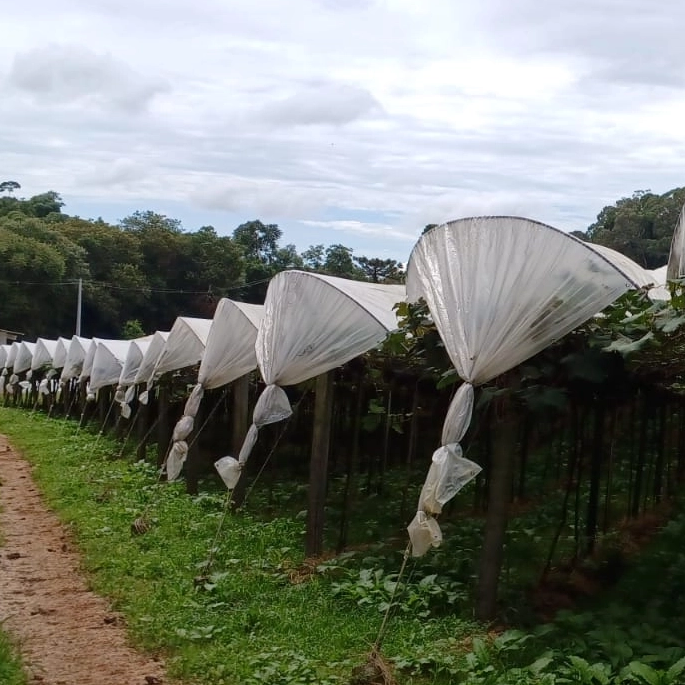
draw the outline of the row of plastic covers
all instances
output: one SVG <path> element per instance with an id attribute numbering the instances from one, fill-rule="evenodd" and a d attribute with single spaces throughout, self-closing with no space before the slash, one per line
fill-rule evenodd
<path id="1" fill-rule="evenodd" d="M 653 299 L 667 299 L 666 274 L 671 281 L 683 275 L 685 244 L 684 211 L 676 228 L 668 266 L 649 272 L 617 251 L 584 242 L 546 225 L 517 217 L 476 217 L 443 224 L 423 234 L 410 255 L 405 286 L 367 283 L 294 270 L 279 273 L 270 281 L 264 306 L 221 299 L 212 320 L 178 317 L 171 330 L 129 341 L 75 337 L 0 346 L 0 366 L 4 367 L 2 382 L 11 370 L 11 383 L 17 383 L 19 374 L 48 368 L 53 377 L 60 368 L 59 382 L 88 381 L 91 395 L 105 386 L 116 386 L 123 414 L 128 417 L 136 385 L 147 386 L 138 399 L 145 404 L 156 380 L 165 374 L 200 363 L 197 381 L 176 427 L 166 464 L 168 479 L 178 478 L 188 452 L 188 442 L 205 390 L 223 386 L 258 368 L 266 387 L 255 405 L 252 424 L 239 454 L 218 459 L 216 466 L 228 489 L 234 489 L 253 448 L 261 426 L 288 418 L 293 411 L 282 387 L 297 384 L 335 368 L 379 345 L 397 326 L 396 303 L 424 299 L 462 383 L 453 400 L 444 423 L 441 447 L 436 451 L 409 531 L 415 556 L 441 543 L 441 533 L 436 518 L 445 503 L 480 471 L 480 466 L 464 458 L 459 444 L 470 423 L 475 388 L 514 367 L 599 312 L 628 289 L 646 288 Z"/>

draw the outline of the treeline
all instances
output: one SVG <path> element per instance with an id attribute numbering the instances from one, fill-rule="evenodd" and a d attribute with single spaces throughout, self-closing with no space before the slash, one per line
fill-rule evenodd
<path id="1" fill-rule="evenodd" d="M 261 304 L 270 278 L 283 269 L 296 268 L 373 282 L 402 282 L 402 266 L 396 260 L 353 256 L 353 249 L 340 244 L 314 245 L 299 254 L 294 244 L 281 245 L 282 231 L 277 225 L 254 220 L 238 226 L 230 236 L 221 236 L 213 226 L 204 226 L 195 231 L 186 231 L 178 220 L 151 211 L 137 212 L 113 225 L 100 220 L 84 219 L 64 213 L 60 195 L 52 191 L 21 200 L 12 195 L 20 186 L 12 181 L 0 183 L 0 326 L 25 333 L 26 337 L 67 335 L 74 330 L 78 278 L 83 280 L 83 335 L 119 338 L 169 328 L 178 314 L 211 318 L 219 298 L 224 297 Z"/>
<path id="2" fill-rule="evenodd" d="M 395 260 L 355 256 L 352 249 L 341 244 L 313 245 L 300 253 L 293 244 L 281 244 L 282 232 L 278 225 L 255 220 L 239 225 L 230 236 L 221 236 L 213 226 L 203 226 L 194 231 L 185 230 L 178 220 L 150 211 L 135 212 L 115 225 L 63 213 L 64 202 L 54 190 L 22 200 L 13 195 L 21 188 L 15 181 L 0 182 L 0 326 L 25 333 L 26 337 L 68 335 L 75 327 L 76 281 L 83 279 L 83 334 L 89 336 L 130 337 L 159 329 L 168 329 L 178 314 L 211 317 L 219 297 L 262 303 L 270 278 L 282 269 L 295 268 L 374 282 L 403 282 L 402 265 Z M 650 270 L 666 264 L 673 230 L 685 200 L 685 186 L 660 194 L 641 190 L 602 209 L 594 223 L 585 231 L 574 231 L 577 237 L 616 249 Z"/>
<path id="3" fill-rule="evenodd" d="M 645 190 L 635 191 L 631 197 L 619 199 L 616 203 L 603 208 L 594 223 L 589 226 L 586 232 L 577 231 L 572 234 L 585 240 L 612 248 L 622 253 L 647 269 L 654 269 L 665 265 L 668 259 L 673 230 L 685 201 L 685 187 L 679 187 L 662 194 L 656 194 Z"/>

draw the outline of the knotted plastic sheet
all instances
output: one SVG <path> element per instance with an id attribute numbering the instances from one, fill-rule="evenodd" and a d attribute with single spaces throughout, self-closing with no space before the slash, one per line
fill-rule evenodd
<path id="1" fill-rule="evenodd" d="M 434 453 L 432 466 L 420 497 L 417 515 L 409 526 L 414 556 L 422 554 L 439 539 L 430 516 L 439 512 L 446 501 L 481 470 L 479 466 L 463 458 L 459 444 L 470 422 L 473 404 L 473 387 L 489 381 L 531 357 L 600 311 L 629 289 L 641 286 L 610 260 L 581 241 L 544 224 L 515 217 L 479 217 L 459 220 L 437 227 L 422 236 L 412 252 L 407 271 L 408 297 L 412 302 L 424 297 L 451 360 L 464 383 L 454 397 L 443 427 L 442 447 Z"/>
<path id="2" fill-rule="evenodd" d="M 270 282 L 266 297 L 264 315 L 257 334 L 255 349 L 260 372 L 267 386 L 255 407 L 253 421 L 237 459 L 242 466 L 247 460 L 256 441 L 260 426 L 287 418 L 292 412 L 287 396 L 279 386 L 293 385 L 315 377 L 341 365 L 375 347 L 385 339 L 389 332 L 397 328 L 395 305 L 407 298 L 404 286 L 375 284 L 292 270 L 279 273 Z"/>

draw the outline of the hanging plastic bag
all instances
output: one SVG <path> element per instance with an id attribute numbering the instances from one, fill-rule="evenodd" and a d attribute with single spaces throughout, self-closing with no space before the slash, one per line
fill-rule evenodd
<path id="1" fill-rule="evenodd" d="M 172 439 L 175 442 L 185 440 L 189 436 L 193 429 L 194 425 L 194 420 L 192 416 L 183 416 L 177 423 L 174 429 Z"/>
<path id="2" fill-rule="evenodd" d="M 125 394 L 124 389 L 122 386 L 118 386 L 115 393 L 114 397 L 114 401 L 121 404 L 121 403 L 125 401 Z"/>
<path id="3" fill-rule="evenodd" d="M 179 476 L 188 453 L 188 444 L 184 441 L 178 441 L 173 444 L 166 461 L 166 466 L 167 478 L 169 482 L 175 481 Z"/>
<path id="4" fill-rule="evenodd" d="M 149 389 L 148 389 L 144 391 L 139 395 L 139 402 L 143 405 L 147 405 L 149 400 Z"/>
<path id="5" fill-rule="evenodd" d="M 28 370 L 26 374 L 26 379 L 29 380 L 32 378 L 33 374 L 33 370 Z"/>
<path id="6" fill-rule="evenodd" d="M 233 490 L 240 479 L 242 469 L 238 461 L 234 458 L 230 456 L 225 456 L 215 462 L 215 467 L 228 490 Z"/>
<path id="7" fill-rule="evenodd" d="M 48 380 L 45 378 L 40 381 L 38 389 L 38 393 L 41 395 L 48 395 L 50 391 L 49 388 L 49 384 Z"/>
<path id="8" fill-rule="evenodd" d="M 197 415 L 201 401 L 204 395 L 204 389 L 202 385 L 198 383 L 194 387 L 187 400 L 184 410 L 184 415 L 189 416 L 194 418 Z"/>
<path id="9" fill-rule="evenodd" d="M 431 465 L 419 498 L 419 510 L 432 514 L 440 514 L 443 506 L 451 499 L 483 469 L 477 464 L 462 457 L 462 448 L 457 444 L 450 444 L 442 447 L 434 452 Z"/>
<path id="10" fill-rule="evenodd" d="M 130 405 L 126 403 L 122 403 L 121 406 L 121 415 L 124 419 L 128 419 L 131 417 L 132 411 Z"/>
<path id="11" fill-rule="evenodd" d="M 417 511 L 416 515 L 407 528 L 411 542 L 412 556 L 417 557 L 423 556 L 432 547 L 439 547 L 442 542 L 442 533 L 437 521 L 422 511 Z"/>
<path id="12" fill-rule="evenodd" d="M 123 401 L 127 404 L 130 404 L 133 400 L 135 396 L 136 389 L 134 385 L 130 385 L 126 390 Z"/>

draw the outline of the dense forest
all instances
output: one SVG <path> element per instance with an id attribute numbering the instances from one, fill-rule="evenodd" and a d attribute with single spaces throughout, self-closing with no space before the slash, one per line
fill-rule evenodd
<path id="1" fill-rule="evenodd" d="M 262 302 L 270 278 L 280 270 L 295 268 L 375 282 L 402 282 L 402 265 L 395 260 L 353 255 L 353 250 L 341 244 L 313 245 L 299 253 L 293 244 L 281 244 L 282 232 L 278 225 L 252 220 L 237 227 L 228 235 L 221 235 L 213 225 L 187 231 L 178 220 L 149 211 L 138 211 L 115 224 L 64 214 L 62 198 L 54 190 L 25 199 L 16 198 L 21 186 L 14 181 L 0 182 L 0 297 L 3 303 L 1 326 L 24 333 L 27 337 L 67 335 L 74 331 L 77 279 L 83 279 L 83 334 L 116 337 L 169 328 L 178 314 L 211 317 L 220 296 L 250 302 Z M 642 190 L 601 210 L 595 223 L 574 235 L 618 250 L 648 269 L 666 264 L 673 228 L 685 198 L 685 187 L 659 195 Z"/>

